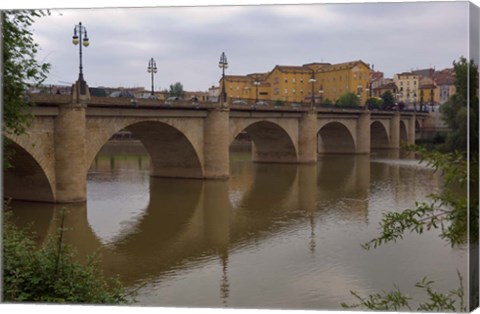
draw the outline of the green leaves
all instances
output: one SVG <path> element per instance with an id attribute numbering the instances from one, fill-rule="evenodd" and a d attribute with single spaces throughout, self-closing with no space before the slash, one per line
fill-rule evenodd
<path id="1" fill-rule="evenodd" d="M 426 276 L 416 283 L 415 287 L 419 288 L 425 292 L 427 296 L 427 301 L 419 304 L 416 310 L 426 312 L 444 312 L 448 311 L 457 312 L 467 312 L 464 302 L 464 291 L 462 275 L 457 271 L 459 279 L 459 287 L 447 293 L 442 293 L 435 291 L 433 287 L 434 281 L 428 280 Z M 398 287 L 394 285 L 394 289 L 388 292 L 374 293 L 364 298 L 352 290 L 351 294 L 360 302 L 352 305 L 344 303 L 341 304 L 342 307 L 347 309 L 358 308 L 365 308 L 370 310 L 393 311 L 405 310 L 412 311 L 410 303 L 412 298 L 402 293 Z"/>
<path id="2" fill-rule="evenodd" d="M 18 135 L 23 134 L 28 127 L 31 117 L 26 111 L 29 105 L 26 95 L 29 86 L 33 85 L 37 85 L 44 81 L 48 72 L 50 65 L 46 63 L 38 63 L 35 58 L 38 50 L 38 45 L 34 42 L 32 33 L 29 29 L 33 23 L 35 18 L 49 14 L 42 11 L 24 10 L 17 10 L 13 11 L 1 11 L 2 27 L 3 61 L 3 98 L 4 102 L 3 111 L 3 131 L 11 134 Z M 7 163 L 9 155 L 4 155 L 4 159 Z"/>
<path id="3" fill-rule="evenodd" d="M 477 93 L 478 91 L 478 67 L 472 60 L 468 61 L 465 57 L 461 57 L 459 61 L 453 62 L 455 77 L 455 82 L 456 94 L 452 95 L 447 102 L 441 106 L 442 118 L 451 131 L 448 134 L 444 149 L 449 151 L 460 150 L 467 152 L 468 147 L 471 153 L 478 155 L 478 128 L 479 110 Z"/>
<path id="4" fill-rule="evenodd" d="M 360 303 L 349 305 L 342 303 L 341 306 L 346 309 L 356 308 L 361 307 L 373 310 L 394 311 L 404 308 L 411 310 L 409 303 L 410 297 L 403 295 L 400 291 L 396 285 L 395 289 L 389 292 L 385 292 L 377 293 L 372 294 L 367 297 L 362 297 L 354 291 L 349 291 L 353 296 L 360 301 Z"/>
<path id="5" fill-rule="evenodd" d="M 351 92 L 347 92 L 347 93 L 342 94 L 335 104 L 338 106 L 348 106 L 346 107 L 355 106 L 359 106 L 360 104 L 360 99 L 356 94 Z"/>
<path id="6" fill-rule="evenodd" d="M 178 97 L 183 98 L 185 93 L 183 87 L 183 86 L 180 82 L 176 82 L 176 83 L 170 85 L 169 96 L 174 97 Z"/>

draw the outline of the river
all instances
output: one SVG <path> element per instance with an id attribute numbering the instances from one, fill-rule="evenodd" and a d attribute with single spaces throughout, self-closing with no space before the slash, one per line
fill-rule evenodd
<path id="1" fill-rule="evenodd" d="M 80 259 L 96 251 L 101 253 L 103 271 L 109 276 L 118 274 L 125 285 L 139 289 L 136 299 L 139 305 L 155 306 L 296 309 L 339 309 L 342 302 L 355 303 L 351 290 L 364 295 L 382 290 L 390 290 L 395 286 L 416 299 L 425 300 L 425 295 L 413 285 L 425 275 L 435 281 L 435 287 L 446 292 L 458 286 L 457 270 L 467 279 L 467 251 L 465 247 L 452 248 L 433 231 L 422 235 L 408 234 L 403 240 L 368 251 L 362 249 L 361 245 L 379 234 L 379 222 L 384 212 L 414 207 L 416 201 L 425 201 L 428 194 L 440 190 L 441 176 L 409 155 L 394 151 L 373 152 L 368 156 L 320 156 L 317 165 L 257 164 L 251 162 L 249 152 L 239 148 L 231 152 L 231 178 L 225 181 L 150 178 L 149 173 L 149 156 L 137 143 L 111 142 L 104 147 L 91 166 L 88 176 L 86 204 L 68 205 L 66 241 L 77 249 Z M 16 223 L 22 226 L 32 224 L 40 243 L 58 227 L 60 205 L 24 202 L 12 202 Z"/>

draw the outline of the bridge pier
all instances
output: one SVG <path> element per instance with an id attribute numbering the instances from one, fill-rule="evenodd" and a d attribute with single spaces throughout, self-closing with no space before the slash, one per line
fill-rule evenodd
<path id="1" fill-rule="evenodd" d="M 302 117 L 299 122 L 298 149 L 298 163 L 317 163 L 317 136 L 316 132 L 317 120 L 317 112 L 311 111 L 305 113 Z"/>
<path id="2" fill-rule="evenodd" d="M 89 94 L 83 95 L 79 94 L 80 83 L 78 82 L 72 87 L 72 103 L 59 106 L 59 112 L 54 122 L 55 162 L 55 183 L 56 197 L 55 201 L 58 203 L 69 203 L 86 201 L 86 168 L 85 161 L 86 149 L 85 145 L 86 131 L 86 103 L 89 98 Z"/>
<path id="3" fill-rule="evenodd" d="M 229 175 L 229 110 L 217 108 L 209 111 L 204 123 L 204 147 L 203 151 L 204 157 L 204 179 L 227 179 Z"/>
<path id="4" fill-rule="evenodd" d="M 392 117 L 390 121 L 390 137 L 389 141 L 391 150 L 392 149 L 396 149 L 400 148 L 400 113 L 396 112 Z"/>
<path id="5" fill-rule="evenodd" d="M 362 111 L 359 116 L 358 122 L 356 128 L 356 149 L 355 154 L 369 154 L 371 151 L 371 131 L 370 127 L 371 121 L 371 116 L 369 111 Z"/>
<path id="6" fill-rule="evenodd" d="M 407 140 L 407 143 L 411 145 L 415 144 L 415 124 L 416 116 L 414 115 L 412 115 L 408 120 Z"/>

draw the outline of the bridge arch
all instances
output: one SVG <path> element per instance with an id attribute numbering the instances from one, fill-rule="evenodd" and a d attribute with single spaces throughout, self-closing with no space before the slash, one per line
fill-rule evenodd
<path id="1" fill-rule="evenodd" d="M 22 145 L 10 138 L 11 142 L 9 142 L 7 147 L 12 150 L 13 154 L 11 160 L 12 168 L 4 170 L 4 197 L 11 198 L 18 200 L 47 202 L 55 202 L 55 190 L 54 169 L 50 169 L 45 164 L 46 157 L 35 151 L 35 145 Z M 28 137 L 26 134 L 24 137 Z"/>
<path id="2" fill-rule="evenodd" d="M 334 122 L 329 122 L 320 127 L 319 131 L 317 133 L 317 149 L 318 153 L 330 154 L 343 153 L 356 153 L 355 131 L 352 131 L 351 126 L 350 126 L 338 121 L 332 121 Z"/>
<path id="3" fill-rule="evenodd" d="M 376 149 L 381 149 L 388 148 L 390 147 L 389 138 L 389 130 L 384 121 L 372 121 L 371 126 L 370 124 L 371 144 L 371 148 Z"/>
<path id="4" fill-rule="evenodd" d="M 87 146 L 87 172 L 89 167 L 100 150 L 112 136 L 122 130 L 127 130 L 131 132 L 142 142 L 150 156 L 151 163 L 150 172 L 150 176 L 163 177 L 194 178 L 203 178 L 201 142 L 204 130 L 197 125 L 190 125 L 190 130 L 185 130 L 188 126 L 182 129 L 169 121 L 164 121 L 153 119 L 145 120 L 125 119 L 96 129 L 93 125 L 94 121 L 88 121 L 92 124 L 87 129 L 87 139 L 91 144 Z M 197 135 L 195 139 L 193 133 Z"/>
<path id="5" fill-rule="evenodd" d="M 296 163 L 298 160 L 296 141 L 292 140 L 299 134 L 292 135 L 293 131 L 292 128 L 283 126 L 276 122 L 267 120 L 255 120 L 237 124 L 239 123 L 233 123 L 230 134 L 230 146 L 233 141 L 241 132 L 245 132 L 249 134 L 253 142 L 252 149 L 252 161 L 257 162 L 284 163 Z"/>

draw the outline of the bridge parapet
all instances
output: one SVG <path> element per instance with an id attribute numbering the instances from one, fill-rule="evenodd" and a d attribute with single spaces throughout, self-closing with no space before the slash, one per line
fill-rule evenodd
<path id="1" fill-rule="evenodd" d="M 219 108 L 220 104 L 211 102 L 175 101 L 170 102 L 156 99 L 145 99 L 121 97 L 105 97 L 91 96 L 87 103 L 87 106 L 94 107 L 129 108 L 148 109 L 166 109 L 170 108 L 179 109 L 212 109 Z M 318 106 L 313 110 L 321 115 L 338 114 L 346 115 L 351 114 L 357 115 L 363 112 L 370 112 L 372 116 L 392 116 L 399 112 L 402 117 L 409 117 L 414 116 L 424 118 L 429 116 L 429 112 L 397 111 L 375 110 L 368 110 L 362 107 L 356 108 L 326 107 Z M 287 112 L 292 113 L 296 112 L 300 113 L 312 111 L 310 105 L 304 104 L 296 106 L 284 105 L 280 106 L 272 104 L 264 104 L 260 105 L 250 104 L 229 104 L 228 109 L 235 112 Z M 29 94 L 31 101 L 38 106 L 57 106 L 71 103 L 73 98 L 69 95 L 43 94 Z"/>

